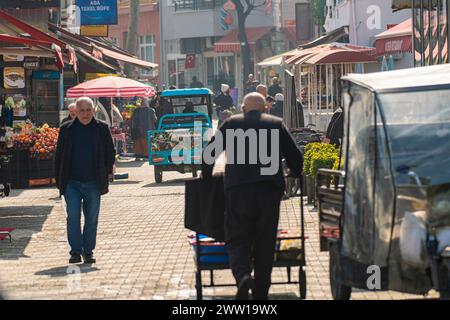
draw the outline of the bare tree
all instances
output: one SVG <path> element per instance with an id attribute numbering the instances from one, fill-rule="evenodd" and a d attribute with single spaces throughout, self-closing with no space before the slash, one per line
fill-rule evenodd
<path id="1" fill-rule="evenodd" d="M 132 54 L 137 54 L 138 35 L 139 17 L 140 0 L 130 0 L 129 15 L 128 31 L 127 35 L 126 48 L 127 51 Z M 127 76 L 131 77 L 133 74 L 134 67 L 129 64 L 125 64 L 125 72 Z"/>
<path id="2" fill-rule="evenodd" d="M 232 0 L 236 7 L 237 16 L 238 20 L 238 37 L 241 44 L 241 59 L 243 67 L 243 78 L 244 86 L 247 77 L 250 72 L 251 60 L 251 53 L 250 46 L 248 42 L 248 38 L 246 32 L 246 28 L 245 24 L 248 17 L 255 8 L 263 6 L 266 4 L 266 0 Z"/>

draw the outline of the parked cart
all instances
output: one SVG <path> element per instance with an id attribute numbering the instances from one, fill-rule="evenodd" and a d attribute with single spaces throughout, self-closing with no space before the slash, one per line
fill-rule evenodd
<path id="1" fill-rule="evenodd" d="M 300 224 L 300 230 L 296 231 L 279 230 L 278 235 L 274 265 L 275 268 L 285 268 L 287 273 L 287 281 L 279 282 L 273 282 L 274 285 L 299 284 L 300 299 L 306 299 L 307 288 L 305 249 L 304 214 L 303 205 L 303 197 L 301 197 Z M 192 245 L 195 254 L 194 258 L 196 265 L 196 284 L 197 300 L 203 300 L 203 288 L 220 287 L 232 287 L 236 284 L 220 284 L 215 282 L 214 272 L 220 270 L 226 270 L 230 268 L 226 246 L 224 242 L 219 242 L 207 236 L 196 233 L 192 233 L 189 237 L 190 244 Z M 298 267 L 298 280 L 294 280 L 292 276 L 293 269 Z M 207 284 L 204 284 L 203 279 L 204 272 L 209 275 L 209 280 Z"/>

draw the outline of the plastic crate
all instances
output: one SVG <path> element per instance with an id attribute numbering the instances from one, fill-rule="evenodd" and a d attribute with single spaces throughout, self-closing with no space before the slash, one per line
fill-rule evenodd
<path id="1" fill-rule="evenodd" d="M 20 189 L 28 187 L 29 173 L 29 158 L 27 150 L 12 150 L 12 157 L 7 169 L 7 176 L 6 178 L 13 188 Z"/>
<path id="2" fill-rule="evenodd" d="M 212 239 L 204 235 L 199 235 L 200 245 L 199 249 L 200 257 L 199 262 L 204 265 L 213 264 L 229 264 L 229 259 L 226 245 L 222 242 L 216 242 Z M 197 245 L 195 234 L 189 236 L 190 240 L 190 244 L 192 247 L 196 256 L 197 251 L 198 243 Z M 213 254 L 211 255 L 203 255 L 201 254 Z"/>
<path id="3" fill-rule="evenodd" d="M 29 178 L 32 179 L 42 179 L 55 178 L 54 159 L 53 157 L 50 159 L 35 159 L 31 158 L 29 162 Z"/>

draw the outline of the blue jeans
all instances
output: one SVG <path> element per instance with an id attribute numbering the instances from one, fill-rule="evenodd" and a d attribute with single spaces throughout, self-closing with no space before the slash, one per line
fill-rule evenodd
<path id="1" fill-rule="evenodd" d="M 71 248 L 71 253 L 86 254 L 91 254 L 95 248 L 99 213 L 100 207 L 100 193 L 97 185 L 95 181 L 86 183 L 70 180 L 68 183 L 64 196 L 67 206 L 67 231 L 69 244 Z M 81 209 L 83 209 L 84 218 L 85 224 L 84 222 L 83 234 L 81 231 Z"/>

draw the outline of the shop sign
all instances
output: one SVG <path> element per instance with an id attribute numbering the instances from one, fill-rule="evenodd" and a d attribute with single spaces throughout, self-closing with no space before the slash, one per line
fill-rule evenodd
<path id="1" fill-rule="evenodd" d="M 23 63 L 23 67 L 26 69 L 31 70 L 35 70 L 39 69 L 40 65 L 40 63 L 38 59 L 34 60 L 27 60 Z"/>
<path id="2" fill-rule="evenodd" d="M 60 76 L 60 73 L 56 71 L 38 70 L 40 71 L 34 71 L 33 74 L 33 79 L 42 80 L 59 80 Z"/>
<path id="3" fill-rule="evenodd" d="M 397 52 L 401 51 L 401 50 L 403 46 L 403 40 L 393 40 L 391 41 L 386 41 L 385 46 L 385 52 Z"/>
<path id="4" fill-rule="evenodd" d="M 85 80 L 87 81 L 99 78 L 110 76 L 118 76 L 117 74 L 113 74 L 97 73 L 86 73 L 85 76 Z"/>
<path id="5" fill-rule="evenodd" d="M 108 37 L 108 25 L 95 25 L 90 26 L 81 26 L 80 29 L 80 34 L 81 36 L 100 37 Z"/>
<path id="6" fill-rule="evenodd" d="M 4 74 L 4 88 L 7 89 L 21 89 L 25 88 L 25 72 L 24 68 L 20 67 L 5 67 L 3 72 Z"/>
<path id="7" fill-rule="evenodd" d="M 118 25 L 118 14 L 117 1 L 105 0 L 76 0 L 76 4 L 79 10 L 80 18 L 80 25 Z"/>

